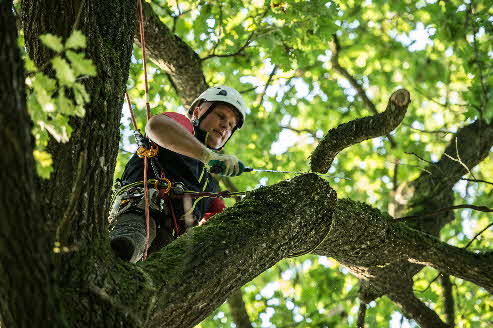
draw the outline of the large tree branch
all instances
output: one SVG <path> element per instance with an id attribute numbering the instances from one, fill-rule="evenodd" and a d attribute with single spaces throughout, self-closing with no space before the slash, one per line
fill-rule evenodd
<path id="1" fill-rule="evenodd" d="M 336 200 L 336 194 L 324 180 L 310 174 L 277 185 L 256 190 L 235 206 L 216 216 L 204 226 L 194 228 L 159 252 L 151 255 L 147 260 L 136 267 L 131 264 L 123 264 L 126 269 L 118 268 L 101 285 L 107 286 L 105 292 L 116 297 L 116 302 L 139 313 L 145 309 L 149 310 L 149 327 L 191 327 L 205 318 L 211 311 L 224 302 L 231 292 L 240 287 L 282 259 L 293 253 L 315 247 L 330 227 L 332 209 Z M 120 288 L 120 283 L 114 283 L 123 279 L 122 275 L 133 279 L 135 283 L 123 292 Z M 128 296 L 139 292 L 140 298 Z M 289 212 L 289 221 L 285 218 Z M 147 304 L 142 304 L 143 300 L 147 300 Z"/>
<path id="2" fill-rule="evenodd" d="M 371 279 L 375 277 L 374 269 L 379 270 L 388 267 L 400 277 L 407 276 L 405 266 L 400 268 L 392 265 L 396 264 L 404 265 L 404 261 L 433 267 L 445 273 L 459 277 L 477 284 L 493 293 L 493 276 L 488 272 L 493 272 L 493 253 L 478 254 L 449 245 L 428 234 L 422 233 L 396 221 L 365 204 L 358 203 L 346 199 L 338 201 L 333 215 L 330 233 L 325 240 L 313 253 L 333 257 L 345 265 L 359 277 L 365 279 Z M 377 281 L 371 281 L 384 291 L 390 291 L 395 284 L 399 285 L 402 279 L 392 279 L 392 275 L 387 272 Z"/>
<path id="3" fill-rule="evenodd" d="M 149 57 L 157 66 L 170 75 L 177 92 L 185 105 L 189 104 L 203 91 L 208 87 L 202 70 L 200 57 L 193 49 L 171 31 L 159 18 L 148 3 L 143 2 L 144 22 L 146 42 L 146 50 Z M 134 42 L 140 46 L 138 27 L 134 36 Z"/>
<path id="4" fill-rule="evenodd" d="M 386 110 L 375 115 L 354 120 L 340 125 L 336 128 L 330 130 L 327 134 L 320 142 L 314 151 L 311 156 L 311 170 L 315 172 L 326 173 L 329 169 L 334 159 L 339 152 L 350 146 L 368 139 L 384 135 L 395 129 L 400 123 L 404 117 L 408 106 L 410 102 L 410 95 L 408 91 L 404 89 L 400 89 L 392 94 L 389 100 Z"/>

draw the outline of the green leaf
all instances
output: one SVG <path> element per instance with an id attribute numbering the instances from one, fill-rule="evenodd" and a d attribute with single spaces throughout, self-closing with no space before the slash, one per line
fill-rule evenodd
<path id="1" fill-rule="evenodd" d="M 84 117 L 86 112 L 84 106 L 76 106 L 74 110 L 74 114 L 79 117 Z"/>
<path id="2" fill-rule="evenodd" d="M 32 83 L 32 87 L 38 92 L 41 90 L 46 90 L 44 91 L 50 92 L 54 91 L 56 88 L 56 80 L 50 78 L 44 74 L 39 72 L 34 76 L 34 78 Z"/>
<path id="3" fill-rule="evenodd" d="M 33 60 L 27 57 L 26 59 L 25 57 L 25 70 L 28 72 L 34 72 L 38 69 L 37 68 Z"/>
<path id="4" fill-rule="evenodd" d="M 75 82 L 75 76 L 73 71 L 70 66 L 66 60 L 58 56 L 57 56 L 51 60 L 52 64 L 56 72 L 56 76 L 59 80 L 60 84 L 70 86 Z"/>
<path id="5" fill-rule="evenodd" d="M 84 105 L 84 104 L 89 102 L 90 101 L 90 97 L 85 88 L 81 83 L 74 83 L 73 88 L 73 90 L 76 102 L 79 105 Z"/>
<path id="6" fill-rule="evenodd" d="M 40 35 L 40 39 L 44 45 L 58 53 L 62 51 L 64 47 L 63 46 L 62 39 L 58 36 L 53 35 L 48 33 L 49 34 L 46 34 Z"/>
<path id="7" fill-rule="evenodd" d="M 53 162 L 52 158 L 50 154 L 44 151 L 36 150 L 34 150 L 33 153 L 34 158 L 36 162 L 36 168 L 37 172 L 40 177 L 45 179 L 49 179 L 50 175 L 53 170 L 52 164 Z"/>
<path id="8" fill-rule="evenodd" d="M 67 49 L 74 49 L 85 48 L 86 46 L 86 38 L 82 32 L 78 30 L 74 30 L 66 42 L 65 45 Z"/>
<path id="9" fill-rule="evenodd" d="M 96 76 L 96 69 L 94 65 L 92 64 L 92 60 L 84 58 L 84 54 L 80 53 L 76 53 L 72 51 L 67 51 L 66 54 L 69 60 L 76 75 L 83 75 Z"/>
<path id="10" fill-rule="evenodd" d="M 62 89 L 56 99 L 56 103 L 58 111 L 59 112 L 68 115 L 73 115 L 75 110 L 72 101 L 65 96 L 65 91 L 62 87 Z"/>

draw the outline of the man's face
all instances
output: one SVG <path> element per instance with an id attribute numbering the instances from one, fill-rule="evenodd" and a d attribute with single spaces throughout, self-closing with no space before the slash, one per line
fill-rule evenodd
<path id="1" fill-rule="evenodd" d="M 214 149 L 221 148 L 229 138 L 238 121 L 237 115 L 235 113 L 230 107 L 224 104 L 217 104 L 213 111 L 200 123 L 200 128 L 209 133 L 206 141 L 208 146 Z M 212 103 L 205 103 L 194 110 L 194 117 L 197 118 L 205 113 L 211 104 Z"/>

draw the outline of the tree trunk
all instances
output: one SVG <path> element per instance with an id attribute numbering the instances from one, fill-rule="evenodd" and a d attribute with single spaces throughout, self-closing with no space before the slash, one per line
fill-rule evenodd
<path id="1" fill-rule="evenodd" d="M 63 242 L 78 245 L 84 241 L 93 240 L 105 232 L 105 222 L 119 140 L 119 126 L 122 105 L 129 69 L 137 4 L 135 0 L 117 1 L 72 0 L 58 1 L 25 1 L 21 4 L 27 52 L 40 68 L 50 59 L 51 52 L 39 42 L 39 34 L 50 33 L 66 38 L 71 32 L 78 19 L 77 28 L 87 36 L 86 56 L 92 59 L 97 69 L 97 76 L 86 80 L 84 84 L 91 97 L 90 103 L 85 107 L 87 115 L 83 118 L 72 119 L 70 123 L 73 128 L 73 132 L 68 143 L 60 144 L 53 140 L 49 143 L 48 150 L 53 158 L 53 172 L 50 179 L 40 182 L 45 218 L 51 229 L 55 228 L 63 217 L 68 223 L 67 231 L 71 232 L 69 238 Z M 60 197 L 60 195 L 70 195 L 70 197 Z"/>
<path id="2" fill-rule="evenodd" d="M 16 24 L 12 9 L 12 1 L 1 1 L 0 6 L 0 29 L 4 32 L 0 33 L 0 103 L 2 104 L 0 112 L 0 141 L 3 153 L 0 157 L 0 177 L 1 185 L 0 212 L 2 217 L 0 224 L 0 319 L 6 327 L 32 327 L 32 317 L 55 321 L 53 301 L 55 301 L 50 287 L 47 263 L 49 249 L 46 236 L 38 234 L 42 227 L 42 219 L 35 215 L 39 212 L 38 195 L 32 191 L 35 173 L 34 169 L 33 148 L 30 132 L 31 125 L 26 106 L 24 74 L 23 64 L 17 44 Z"/>

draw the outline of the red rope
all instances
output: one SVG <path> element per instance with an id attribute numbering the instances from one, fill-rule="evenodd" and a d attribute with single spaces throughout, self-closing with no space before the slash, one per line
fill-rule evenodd
<path id="1" fill-rule="evenodd" d="M 149 197 L 147 181 L 147 173 L 148 161 L 148 157 L 144 157 L 144 188 L 145 208 L 146 230 L 146 236 L 144 253 L 143 257 L 145 261 L 147 257 L 147 252 L 149 245 L 150 228 L 150 223 L 149 202 Z"/>
<path id="2" fill-rule="evenodd" d="M 170 198 L 168 196 L 167 201 L 168 199 L 168 205 L 171 211 L 173 219 L 174 227 L 177 235 L 178 237 L 181 233 L 179 227 L 174 210 L 174 208 Z"/>
<path id="3" fill-rule="evenodd" d="M 128 92 L 125 92 L 126 99 L 127 101 L 131 116 L 131 118 L 133 125 L 135 131 L 138 131 L 137 126 L 137 125 L 133 111 L 131 104 L 130 98 L 129 97 Z"/>
<path id="4" fill-rule="evenodd" d="M 145 41 L 145 34 L 144 25 L 142 4 L 142 0 L 139 0 L 139 17 L 140 37 L 142 53 L 144 73 L 145 83 L 146 114 L 147 120 L 151 119 L 151 113 L 149 104 L 148 87 L 147 73 L 146 64 Z M 148 159 L 147 155 L 144 159 L 144 179 L 145 207 L 146 229 L 146 236 L 144 256 L 144 261 L 147 257 L 147 252 L 149 244 L 150 230 L 150 221 L 148 188 L 147 183 L 147 175 Z"/>
<path id="5" fill-rule="evenodd" d="M 146 62 L 145 41 L 145 33 L 143 15 L 142 0 L 139 0 L 140 24 L 139 23 L 140 31 L 140 37 L 142 53 L 144 71 L 145 87 L 146 108 L 147 120 L 151 119 L 151 114 L 149 102 L 148 89 L 147 71 L 146 66 Z"/>

